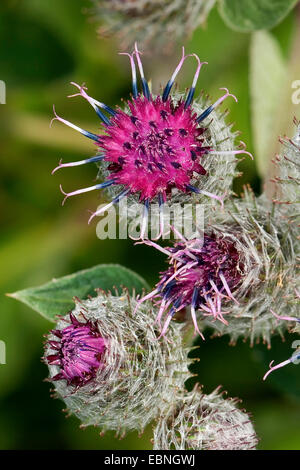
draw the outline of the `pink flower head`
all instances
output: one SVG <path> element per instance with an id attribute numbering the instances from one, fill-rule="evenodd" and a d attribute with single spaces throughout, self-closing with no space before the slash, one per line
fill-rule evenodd
<path id="1" fill-rule="evenodd" d="M 145 218 L 148 213 L 149 203 L 154 199 L 158 200 L 160 207 L 166 202 L 173 188 L 186 193 L 197 192 L 221 201 L 222 197 L 210 193 L 192 185 L 191 181 L 194 174 L 205 175 L 206 171 L 201 162 L 202 156 L 210 152 L 216 155 L 224 153 L 246 153 L 244 149 L 227 152 L 219 152 L 205 145 L 202 136 L 206 128 L 202 126 L 202 121 L 229 96 L 236 98 L 225 89 L 226 93 L 198 116 L 192 104 L 199 73 L 203 64 L 195 54 L 186 56 L 184 50 L 181 59 L 172 76 L 165 87 L 161 96 L 156 96 L 151 93 L 145 77 L 139 51 L 136 45 L 134 52 L 129 55 L 132 73 L 132 95 L 124 111 L 119 108 L 113 109 L 89 96 L 85 87 L 72 83 L 79 89 L 79 93 L 71 96 L 82 96 L 90 103 L 102 121 L 103 131 L 100 135 L 93 134 L 78 127 L 55 114 L 56 118 L 96 142 L 99 152 L 97 156 L 77 162 L 60 164 L 53 172 L 63 167 L 77 166 L 92 162 L 105 161 L 108 172 L 107 179 L 102 183 L 68 193 L 62 191 L 65 196 L 64 202 L 70 196 L 115 185 L 120 186 L 120 193 L 106 206 L 93 213 L 90 219 L 101 214 L 113 204 L 130 194 L 136 195 L 145 206 Z M 170 94 L 174 82 L 186 58 L 192 56 L 197 60 L 197 67 L 193 81 L 185 99 L 176 99 Z M 136 64 L 141 77 L 142 93 L 138 91 Z"/>
<path id="2" fill-rule="evenodd" d="M 160 279 L 155 290 L 142 299 L 140 303 L 147 298 L 152 298 L 157 300 L 160 307 L 156 321 L 160 323 L 163 314 L 167 312 L 166 320 L 160 335 L 164 335 L 174 314 L 186 307 L 191 307 L 191 314 L 195 330 L 204 338 L 197 325 L 196 310 L 200 310 L 204 317 L 209 317 L 227 324 L 223 315 L 229 312 L 222 311 L 222 300 L 238 302 L 234 297 L 232 293 L 240 284 L 243 274 L 243 264 L 240 259 L 240 255 L 231 239 L 211 233 L 204 235 L 204 239 L 182 240 L 165 249 L 160 247 L 151 241 L 145 241 L 145 243 L 162 250 L 169 256 L 169 268 L 160 274 Z"/>
<path id="3" fill-rule="evenodd" d="M 98 368 L 102 365 L 101 360 L 106 348 L 106 343 L 105 339 L 101 337 L 99 332 L 95 326 L 89 321 L 85 323 L 79 322 L 72 313 L 70 316 L 70 325 L 63 329 L 59 330 L 52 330 L 51 332 L 58 340 L 49 339 L 47 343 L 47 347 L 52 349 L 54 353 L 45 356 L 45 362 L 51 365 L 58 366 L 60 370 L 55 376 L 51 377 L 50 381 L 66 380 L 68 385 L 72 385 L 79 387 L 84 385 L 96 376 Z"/>

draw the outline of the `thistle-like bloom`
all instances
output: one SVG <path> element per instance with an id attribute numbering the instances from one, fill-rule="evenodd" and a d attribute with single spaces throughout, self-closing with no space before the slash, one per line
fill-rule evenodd
<path id="1" fill-rule="evenodd" d="M 105 179 L 103 183 L 69 193 L 62 191 L 65 196 L 64 202 L 68 197 L 98 189 L 111 188 L 113 198 L 111 202 L 94 213 L 90 219 L 101 214 L 123 198 L 131 195 L 144 204 L 143 228 L 147 220 L 150 202 L 156 201 L 162 209 L 165 202 L 171 198 L 174 191 L 189 196 L 193 193 L 217 200 L 223 204 L 224 192 L 230 185 L 235 173 L 235 154 L 248 153 L 242 148 L 234 151 L 232 143 L 234 136 L 220 117 L 220 123 L 203 124 L 204 120 L 229 96 L 237 99 L 226 90 L 225 94 L 214 103 L 203 109 L 193 100 L 200 71 L 203 64 L 195 54 L 191 54 L 197 60 L 197 67 L 192 84 L 185 97 L 179 94 L 172 96 L 171 91 L 175 80 L 187 57 L 183 51 L 182 57 L 172 76 L 165 87 L 161 96 L 152 95 L 145 77 L 139 51 L 136 45 L 133 54 L 127 54 L 130 60 L 132 72 L 132 96 L 124 110 L 118 108 L 114 110 L 108 106 L 92 98 L 87 94 L 86 89 L 75 84 L 80 92 L 73 96 L 81 95 L 91 104 L 102 121 L 103 133 L 98 135 L 88 132 L 61 118 L 55 113 L 56 118 L 96 142 L 100 153 L 95 157 L 77 162 L 60 164 L 54 171 L 64 167 L 76 166 L 94 162 L 101 162 Z M 136 63 L 141 77 L 142 93 L 138 92 Z M 211 189 L 219 192 L 221 187 L 222 194 L 215 194 Z"/>
<path id="2" fill-rule="evenodd" d="M 275 158 L 276 176 L 272 178 L 275 185 L 275 195 L 272 201 L 264 193 L 257 198 L 246 186 L 242 199 L 227 199 L 223 211 L 214 211 L 213 215 L 207 212 L 206 226 L 218 234 L 230 238 L 240 255 L 240 282 L 235 289 L 227 283 L 236 301 L 223 298 L 222 303 L 222 311 L 224 302 L 227 323 L 222 321 L 214 321 L 216 316 L 202 314 L 198 318 L 201 322 L 201 330 L 207 326 L 214 329 L 217 335 L 228 334 L 233 345 L 239 337 L 250 340 L 251 345 L 256 341 L 262 340 L 270 347 L 272 334 L 278 333 L 283 336 L 284 332 L 294 327 L 294 331 L 299 333 L 300 318 L 299 309 L 300 299 L 299 272 L 300 250 L 299 227 L 300 176 L 299 172 L 300 150 L 300 126 L 296 120 L 297 131 L 294 137 L 281 139 L 283 146 L 282 153 Z M 180 266 L 177 265 L 176 283 L 185 273 L 179 273 Z M 172 259 L 170 251 L 155 245 L 160 249 Z M 193 259 L 191 258 L 186 272 L 191 271 Z M 180 307 L 181 299 L 178 295 L 175 307 Z M 154 295 L 161 295 L 158 290 Z M 291 362 L 286 360 L 282 365 Z M 171 315 L 166 320 L 170 321 Z M 146 242 L 153 245 L 153 242 Z"/>
<path id="3" fill-rule="evenodd" d="M 175 39 L 190 36 L 197 27 L 204 23 L 211 9 L 215 5 L 215 0 L 102 0 L 94 0 L 94 16 L 105 24 L 99 30 L 100 35 L 116 35 L 122 40 L 122 47 L 127 47 L 137 40 L 143 44 L 149 44 L 163 48 L 168 49 L 171 41 Z"/>
<path id="4" fill-rule="evenodd" d="M 299 292 L 299 230 L 297 224 L 298 214 L 297 201 L 299 197 L 299 176 L 298 161 L 300 150 L 291 139 L 288 143 L 288 153 L 281 157 L 280 178 L 280 192 L 286 191 L 287 196 L 292 189 L 293 199 L 284 199 L 282 204 L 278 196 L 273 202 L 268 200 L 264 193 L 258 198 L 246 187 L 242 199 L 228 199 L 222 211 L 214 211 L 212 216 L 208 211 L 206 220 L 207 234 L 215 233 L 218 239 L 229 239 L 232 253 L 236 253 L 233 246 L 240 256 L 232 256 L 229 250 L 227 260 L 233 262 L 235 258 L 239 260 L 235 272 L 234 265 L 229 264 L 232 269 L 227 271 L 227 280 L 222 265 L 216 269 L 217 278 L 210 279 L 204 299 L 201 303 L 197 320 L 201 323 L 201 329 L 197 330 L 195 317 L 199 293 L 196 282 L 203 278 L 192 275 L 198 264 L 197 256 L 201 256 L 201 249 L 205 254 L 206 245 L 199 243 L 199 251 L 194 253 L 190 249 L 195 241 L 184 241 L 182 253 L 163 248 L 151 241 L 143 242 L 162 250 L 170 259 L 170 270 L 162 274 L 161 280 L 154 291 L 145 298 L 156 298 L 160 306 L 158 321 L 164 312 L 168 313 L 162 332 L 164 333 L 176 310 L 189 305 L 195 326 L 198 333 L 208 326 L 214 329 L 217 335 L 228 334 L 233 345 L 238 338 L 249 339 L 251 344 L 261 339 L 270 347 L 271 337 L 276 332 L 283 336 L 284 332 L 290 327 L 292 322 L 299 324 L 299 297 L 295 296 L 295 292 Z M 207 257 L 203 261 L 206 272 L 211 273 L 211 260 Z M 214 249 L 212 254 L 223 252 L 216 250 L 216 244 L 210 244 Z M 280 312 L 280 318 L 276 317 L 273 312 Z"/>
<path id="5" fill-rule="evenodd" d="M 48 380 L 52 382 L 55 388 L 56 396 L 64 400 L 70 414 L 74 414 L 82 421 L 82 427 L 93 425 L 99 427 L 104 431 L 108 429 L 115 430 L 121 435 L 130 430 L 142 431 L 149 422 L 158 416 L 178 389 L 184 388 L 184 383 L 188 376 L 188 364 L 187 353 L 182 344 L 182 326 L 178 324 L 171 325 L 170 337 L 171 341 L 155 341 L 159 333 L 154 324 L 156 313 L 152 304 L 146 303 L 133 315 L 137 300 L 124 291 L 121 296 L 108 294 L 99 291 L 97 297 L 82 301 L 77 300 L 76 307 L 71 313 L 59 318 L 56 327 L 50 333 L 46 343 L 44 359 L 48 365 L 50 375 Z"/>
<path id="6" fill-rule="evenodd" d="M 160 325 L 162 316 L 167 312 L 167 318 L 160 334 L 164 335 L 172 318 L 177 311 L 190 307 L 195 330 L 203 337 L 197 325 L 196 311 L 200 311 L 203 317 L 211 316 L 214 321 L 219 320 L 225 324 L 228 324 L 223 315 L 229 312 L 222 309 L 222 304 L 238 303 L 233 294 L 241 284 L 242 279 L 245 274 L 245 263 L 241 244 L 235 243 L 232 237 L 212 232 L 205 234 L 203 240 L 199 239 L 186 240 L 182 237 L 179 242 L 175 242 L 171 247 L 162 248 L 150 240 L 144 242 L 161 250 L 169 256 L 169 268 L 160 274 L 160 280 L 152 293 L 141 299 L 140 303 L 149 298 L 156 299 L 160 309 L 156 320 Z"/>
<path id="7" fill-rule="evenodd" d="M 200 390 L 195 389 L 193 392 L 184 394 L 171 404 L 166 412 L 158 419 L 157 424 L 154 430 L 154 449 L 159 450 L 254 450 L 259 442 L 248 414 L 243 410 L 238 409 L 236 405 L 241 400 L 235 399 L 224 399 L 218 387 L 215 391 L 208 395 L 202 394 Z"/>

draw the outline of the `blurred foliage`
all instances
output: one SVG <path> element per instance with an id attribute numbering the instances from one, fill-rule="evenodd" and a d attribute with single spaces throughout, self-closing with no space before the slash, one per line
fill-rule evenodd
<path id="1" fill-rule="evenodd" d="M 51 327 L 50 323 L 25 306 L 8 298 L 4 294 L 47 282 L 51 279 L 102 263 L 119 263 L 136 271 L 153 285 L 165 261 L 163 255 L 145 246 L 134 246 L 130 240 L 97 240 L 95 226 L 87 226 L 88 209 L 96 209 L 100 198 L 93 192 L 73 199 L 62 208 L 59 182 L 68 190 L 90 185 L 96 176 L 96 167 L 92 166 L 62 170 L 52 177 L 51 171 L 60 159 L 70 161 L 94 155 L 94 145 L 76 133 L 56 122 L 49 128 L 54 102 L 58 113 L 95 133 L 99 127 L 97 118 L 87 104 L 79 99 L 69 100 L 65 97 L 73 91 L 69 81 L 86 82 L 92 95 L 112 106 L 129 96 L 130 76 L 128 61 L 118 55 L 118 44 L 96 38 L 96 24 L 91 23 L 86 12 L 90 5 L 89 0 L 2 0 L 0 4 L 0 35 L 1 79 L 7 84 L 7 105 L 1 105 L 0 124 L 2 158 L 0 198 L 1 217 L 0 252 L 2 269 L 0 274 L 1 292 L 0 338 L 7 344 L 7 365 L 0 365 L 0 449 L 125 449 L 150 448 L 151 427 L 140 440 L 134 432 L 122 441 L 115 440 L 111 432 L 101 439 L 95 429 L 81 431 L 75 418 L 65 419 L 61 411 L 63 404 L 49 398 L 49 384 L 41 382 L 47 374 L 47 368 L 39 362 L 42 352 L 42 336 Z M 248 344 L 239 344 L 233 348 L 228 347 L 227 339 L 205 340 L 199 350 L 201 359 L 197 367 L 200 382 L 208 392 L 220 384 L 224 385 L 229 395 L 243 397 L 243 405 L 252 413 L 257 431 L 261 438 L 260 449 L 299 449 L 300 433 L 297 416 L 299 412 L 299 393 L 298 369 L 293 365 L 275 373 L 264 383 L 261 379 L 271 359 L 282 360 L 290 356 L 289 340 L 283 344 L 276 338 L 271 352 L 260 346 L 250 349 Z M 212 12 L 205 29 L 196 30 L 186 48 L 210 63 L 201 72 L 199 83 L 214 99 L 220 96 L 219 87 L 227 86 L 239 99 L 239 104 L 226 103 L 231 109 L 231 116 L 249 149 L 253 151 L 249 110 L 248 57 L 250 35 L 233 32 L 226 27 L 217 12 Z M 145 69 L 155 91 L 165 83 L 181 53 L 179 45 L 178 52 L 168 59 L 144 54 Z M 288 56 L 295 27 L 293 12 L 273 32 L 280 44 L 284 57 Z M 244 174 L 235 184 L 236 193 L 241 193 L 243 183 L 250 182 L 258 193 L 260 185 L 254 163 L 247 158 L 239 164 Z M 181 87 L 189 86 L 194 72 L 192 60 L 178 80 Z"/>
<path id="2" fill-rule="evenodd" d="M 283 58 L 279 45 L 275 38 L 267 31 L 259 31 L 253 34 L 250 52 L 250 85 L 253 132 L 253 142 L 255 149 L 255 153 L 257 169 L 261 177 L 266 177 L 270 169 L 270 161 L 276 150 L 277 145 L 277 141 L 274 137 L 274 128 L 280 131 L 279 118 L 280 105 L 287 102 L 289 98 L 288 81 L 287 77 L 288 73 L 287 65 Z"/>
<path id="3" fill-rule="evenodd" d="M 222 17 L 227 25 L 236 31 L 245 32 L 268 29 L 273 27 L 282 21 L 289 12 L 298 2 L 298 0 L 234 0 L 219 0 L 219 10 Z"/>

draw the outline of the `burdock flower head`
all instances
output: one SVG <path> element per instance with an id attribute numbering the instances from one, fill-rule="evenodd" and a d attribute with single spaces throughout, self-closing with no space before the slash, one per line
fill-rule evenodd
<path id="1" fill-rule="evenodd" d="M 155 299 L 160 308 L 156 320 L 160 325 L 162 316 L 166 313 L 166 319 L 160 335 L 164 335 L 175 313 L 183 309 L 190 308 L 192 320 L 196 331 L 203 337 L 198 327 L 196 314 L 200 314 L 202 319 L 208 317 L 213 321 L 218 320 L 227 325 L 227 320 L 223 317 L 228 314 L 234 303 L 239 304 L 234 294 L 240 296 L 244 292 L 243 281 L 250 266 L 253 261 L 251 254 L 246 251 L 242 238 L 235 233 L 219 230 L 211 230 L 204 233 L 203 239 L 197 238 L 188 241 L 182 235 L 180 240 L 174 242 L 172 246 L 163 248 L 152 241 L 143 242 L 164 252 L 168 256 L 169 268 L 160 274 L 160 279 L 154 291 L 140 300 L 140 304 L 145 300 L 150 298 Z"/>
<path id="2" fill-rule="evenodd" d="M 126 47 L 136 40 L 144 44 L 149 43 L 169 48 L 171 39 L 184 37 L 190 35 L 200 25 L 204 23 L 211 9 L 215 5 L 215 0 L 102 0 L 94 0 L 94 16 L 105 24 L 99 30 L 100 36 L 115 34 L 122 40 L 123 47 Z"/>
<path id="3" fill-rule="evenodd" d="M 219 222 L 225 232 L 229 231 L 244 241 L 245 251 L 251 255 L 252 261 L 246 271 L 243 283 L 244 289 L 244 295 L 238 295 L 239 305 L 233 303 L 227 316 L 228 326 L 219 322 L 213 324 L 207 319 L 205 323 L 216 330 L 217 334 L 229 334 L 233 343 L 239 337 L 250 338 L 251 344 L 261 339 L 270 347 L 272 335 L 279 333 L 282 337 L 284 332 L 299 322 L 299 298 L 297 294 L 299 290 L 299 241 L 297 223 L 297 205 L 291 201 L 287 204 L 280 204 L 278 200 L 268 201 L 264 193 L 258 199 L 246 188 L 243 200 L 228 202 L 225 211 L 220 216 Z M 295 178 L 291 179 L 286 176 L 285 181 L 295 185 L 296 191 Z"/>
<path id="4" fill-rule="evenodd" d="M 275 157 L 276 173 L 272 180 L 275 185 L 274 200 L 269 200 L 266 194 L 256 197 L 250 189 L 245 187 L 242 199 L 228 198 L 223 211 L 215 211 L 212 216 L 208 211 L 205 221 L 207 228 L 202 239 L 187 240 L 182 237 L 170 247 L 164 248 L 149 240 L 143 242 L 158 249 L 168 256 L 169 268 L 160 275 L 160 279 L 154 291 L 147 295 L 145 299 L 154 298 L 159 306 L 157 321 L 166 313 L 166 319 L 161 334 L 165 333 L 168 326 L 177 311 L 189 307 L 196 331 L 202 336 L 197 324 L 201 321 L 202 329 L 208 326 L 214 329 L 217 335 L 228 334 L 233 345 L 238 338 L 249 339 L 251 344 L 262 339 L 270 347 L 272 334 L 278 333 L 282 336 L 287 329 L 294 326 L 295 332 L 299 332 L 299 258 L 300 249 L 299 234 L 299 163 L 300 153 L 299 124 L 296 120 L 297 130 L 295 137 L 281 139 L 283 146 L 283 152 Z M 292 362 L 291 358 L 275 368 Z"/>
<path id="5" fill-rule="evenodd" d="M 150 202 L 158 202 L 160 208 L 175 194 L 181 194 L 189 200 L 192 193 L 217 200 L 223 204 L 223 199 L 235 175 L 236 154 L 247 153 L 243 148 L 235 149 L 233 143 L 235 136 L 224 122 L 223 116 L 214 111 L 229 95 L 235 99 L 225 88 L 225 94 L 213 104 L 207 105 L 203 99 L 198 102 L 193 102 L 198 77 L 203 64 L 195 54 L 191 55 L 196 59 L 197 67 L 192 85 L 185 96 L 181 93 L 170 94 L 176 78 L 187 57 L 183 51 L 182 58 L 160 96 L 151 93 L 145 77 L 139 51 L 136 45 L 133 54 L 127 54 L 130 60 L 132 72 L 132 95 L 124 110 L 118 108 L 114 110 L 106 105 L 90 97 L 86 92 L 86 88 L 76 85 L 79 89 L 79 93 L 73 96 L 81 95 L 90 103 L 97 113 L 103 123 L 103 133 L 96 135 L 79 128 L 55 114 L 57 119 L 80 132 L 85 136 L 95 141 L 100 153 L 96 156 L 86 160 L 70 163 L 60 163 L 54 172 L 60 168 L 101 161 L 105 181 L 96 185 L 65 194 L 64 202 L 68 197 L 89 191 L 110 187 L 113 199 L 109 204 L 93 213 L 90 220 L 99 215 L 126 196 L 132 196 L 136 201 L 144 204 L 143 227 L 148 216 Z M 141 76 L 142 94 L 138 90 L 137 83 L 136 62 Z M 210 123 L 202 124 L 211 113 L 213 118 Z"/>
<path id="6" fill-rule="evenodd" d="M 238 409 L 236 405 L 240 400 L 231 398 L 225 399 L 220 392 L 220 387 L 208 395 L 203 394 L 197 387 L 193 392 L 184 394 L 175 402 L 171 404 L 165 413 L 158 419 L 157 424 L 154 430 L 154 449 L 159 450 L 252 450 L 256 448 L 258 440 L 249 416 L 245 411 Z"/>
<path id="7" fill-rule="evenodd" d="M 82 427 L 93 425 L 99 427 L 104 431 L 108 429 L 115 430 L 121 435 L 130 429 L 142 431 L 149 422 L 160 414 L 175 392 L 184 387 L 184 382 L 188 376 L 186 352 L 182 344 L 182 326 L 176 324 L 172 326 L 170 333 L 170 342 L 155 341 L 159 333 L 154 324 L 156 314 L 151 303 L 145 304 L 133 315 L 137 300 L 124 291 L 121 296 L 108 294 L 100 291 L 97 297 L 82 301 L 77 300 L 76 307 L 71 313 L 59 318 L 55 329 L 50 332 L 46 342 L 44 360 L 49 366 L 49 379 L 55 387 L 55 395 L 65 401 L 69 414 L 74 414 L 82 421 Z"/>
<path id="8" fill-rule="evenodd" d="M 264 194 L 257 198 L 248 188 L 244 188 L 243 199 L 228 199 L 223 211 L 216 211 L 211 215 L 207 214 L 205 231 L 203 239 L 182 240 L 165 249 L 149 239 L 142 242 L 160 250 L 168 256 L 169 268 L 160 275 L 160 279 L 154 291 L 144 297 L 155 299 L 160 307 L 156 321 L 160 322 L 162 315 L 166 313 L 166 319 L 161 334 L 164 334 L 176 311 L 189 307 L 196 331 L 200 334 L 202 329 L 208 326 L 214 329 L 217 335 L 228 334 L 233 345 L 240 336 L 244 339 L 249 338 L 251 343 L 261 340 L 270 346 L 271 336 L 276 333 L 282 334 L 299 319 L 299 299 L 296 294 L 299 290 L 299 240 L 297 224 L 297 204 L 293 202 L 282 204 L 277 200 L 269 202 Z M 295 173 L 292 179 L 286 176 L 283 184 L 294 184 L 296 192 L 296 169 L 293 163 Z M 197 326 L 197 322 L 202 325 L 200 331 Z"/>

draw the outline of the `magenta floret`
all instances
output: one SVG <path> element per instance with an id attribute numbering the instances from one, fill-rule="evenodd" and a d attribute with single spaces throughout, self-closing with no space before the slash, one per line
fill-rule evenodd
<path id="1" fill-rule="evenodd" d="M 51 381 L 66 380 L 69 385 L 80 386 L 84 385 L 96 376 L 98 368 L 104 365 L 101 360 L 106 349 L 106 340 L 100 336 L 100 334 L 96 327 L 90 322 L 83 323 L 79 321 L 70 313 L 70 325 L 61 330 L 52 330 L 51 333 L 59 339 L 56 340 L 50 339 L 47 344 L 54 352 L 46 356 L 45 361 L 50 365 L 55 365 L 59 367 L 59 372 L 51 378 Z"/>

